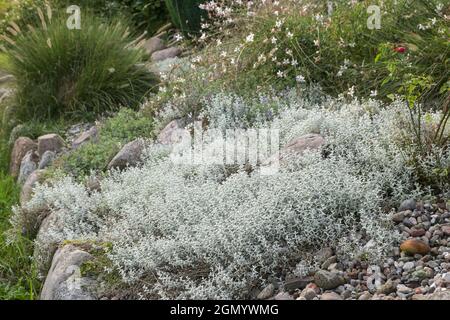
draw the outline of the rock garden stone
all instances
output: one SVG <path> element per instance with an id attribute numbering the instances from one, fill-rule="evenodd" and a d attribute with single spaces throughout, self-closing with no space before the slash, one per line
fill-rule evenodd
<path id="1" fill-rule="evenodd" d="M 330 290 L 336 288 L 341 285 L 345 284 L 345 280 L 344 278 L 340 273 L 336 272 L 333 272 L 322 270 L 317 271 L 314 276 L 314 281 L 318 287 L 319 287 L 325 290 Z"/>
<path id="2" fill-rule="evenodd" d="M 40 160 L 39 162 L 38 169 L 40 170 L 44 169 L 48 167 L 52 164 L 56 157 L 56 153 L 53 151 L 48 150 L 42 155 Z"/>
<path id="3" fill-rule="evenodd" d="M 267 286 L 258 294 L 257 299 L 260 300 L 265 300 L 271 298 L 274 294 L 275 290 L 275 286 L 272 284 L 270 284 Z"/>
<path id="4" fill-rule="evenodd" d="M 27 202 L 31 200 L 33 194 L 33 190 L 36 185 L 43 182 L 44 175 L 45 171 L 43 170 L 36 170 L 30 174 L 22 187 L 21 193 L 20 196 L 20 202 L 22 206 L 25 206 Z"/>
<path id="5" fill-rule="evenodd" d="M 17 178 L 20 172 L 20 168 L 22 160 L 28 152 L 37 150 L 37 144 L 32 140 L 26 137 L 19 137 L 15 142 L 11 155 L 10 172 L 11 176 Z"/>
<path id="6" fill-rule="evenodd" d="M 40 157 L 47 151 L 52 151 L 56 153 L 58 153 L 61 151 L 65 144 L 64 140 L 58 135 L 56 134 L 47 134 L 38 138 L 38 153 Z"/>
<path id="7" fill-rule="evenodd" d="M 40 278 L 44 279 L 51 265 L 53 256 L 57 249 L 60 243 L 60 239 L 55 239 L 50 231 L 51 230 L 60 230 L 63 228 L 63 224 L 56 213 L 51 213 L 44 218 L 39 228 L 35 241 L 33 256 L 34 260 L 36 263 Z"/>
<path id="8" fill-rule="evenodd" d="M 321 135 L 317 134 L 309 134 L 302 136 L 291 141 L 280 151 L 280 160 L 287 154 L 294 153 L 301 156 L 308 150 L 316 150 L 322 147 L 325 143 L 325 139 Z"/>
<path id="9" fill-rule="evenodd" d="M 400 250 L 411 255 L 417 254 L 426 255 L 429 251 L 430 253 L 430 247 L 426 243 L 421 240 L 415 239 L 410 239 L 403 242 L 400 247 Z"/>
<path id="10" fill-rule="evenodd" d="M 294 299 L 289 293 L 285 292 L 281 292 L 277 294 L 274 298 L 274 300 L 280 300 L 278 301 L 287 300 L 294 300 Z"/>
<path id="11" fill-rule="evenodd" d="M 141 160 L 142 154 L 144 150 L 145 146 L 144 140 L 140 139 L 137 139 L 125 145 L 119 152 L 111 161 L 108 166 L 108 169 L 118 169 L 122 170 L 129 166 L 134 166 L 138 165 Z"/>
<path id="12" fill-rule="evenodd" d="M 321 295 L 320 300 L 343 300 L 343 298 L 338 294 L 334 292 L 326 292 Z"/>
<path id="13" fill-rule="evenodd" d="M 44 283 L 40 298 L 43 300 L 95 300 L 96 298 L 91 290 L 96 286 L 96 281 L 91 278 L 83 277 L 81 274 L 80 268 L 84 262 L 86 262 L 92 259 L 92 255 L 72 245 L 66 245 L 63 247 L 58 249 L 53 258 L 52 264 L 46 279 Z"/>
<path id="14" fill-rule="evenodd" d="M 407 199 L 402 202 L 398 210 L 399 211 L 403 211 L 410 210 L 412 211 L 416 209 L 416 201 L 413 199 Z"/>
<path id="15" fill-rule="evenodd" d="M 182 120 L 177 119 L 172 121 L 161 131 L 156 139 L 158 143 L 165 145 L 171 145 L 176 144 L 182 142 L 183 138 L 191 136 L 188 130 L 184 128 L 184 124 Z"/>
<path id="16" fill-rule="evenodd" d="M 149 55 L 151 55 L 155 52 L 160 51 L 166 49 L 166 45 L 165 47 L 164 41 L 157 37 L 153 37 L 147 40 L 146 40 L 142 46 Z"/>
<path id="17" fill-rule="evenodd" d="M 314 281 L 314 278 L 312 277 L 306 277 L 302 278 L 298 277 L 296 277 L 287 280 L 284 285 L 285 290 L 291 292 L 289 291 L 293 291 L 297 289 L 303 289 L 310 283 Z"/>
<path id="18" fill-rule="evenodd" d="M 172 47 L 165 49 L 154 52 L 151 56 L 151 59 L 153 62 L 157 62 L 165 60 L 170 58 L 174 58 L 179 56 L 182 52 L 182 50 L 178 47 Z"/>
<path id="19" fill-rule="evenodd" d="M 21 162 L 20 171 L 19 170 L 18 184 L 23 185 L 30 175 L 32 173 L 36 170 L 38 166 L 37 162 L 40 160 L 34 151 L 29 151 L 24 157 Z"/>
<path id="20" fill-rule="evenodd" d="M 98 135 L 98 131 L 97 127 L 94 126 L 89 129 L 90 130 L 85 131 L 78 136 L 72 143 L 72 149 L 76 149 L 80 147 L 82 145 L 90 141 L 95 141 Z"/>

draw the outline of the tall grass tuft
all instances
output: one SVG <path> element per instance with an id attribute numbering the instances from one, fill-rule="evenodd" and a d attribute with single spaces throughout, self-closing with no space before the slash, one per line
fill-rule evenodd
<path id="1" fill-rule="evenodd" d="M 130 37 L 127 26 L 117 20 L 110 23 L 105 23 L 87 12 L 83 12 L 81 18 L 81 29 L 70 30 L 66 24 L 68 15 L 51 14 L 51 10 L 47 10 L 45 14 L 38 9 L 41 25 L 34 27 L 29 25 L 28 30 L 14 30 L 13 34 L 2 38 L 13 45 L 7 52 L 11 64 L 10 71 L 17 79 L 17 104 L 15 112 L 19 120 L 65 118 L 70 119 L 91 118 L 97 114 L 116 110 L 121 106 L 137 108 L 156 82 L 156 77 L 143 65 L 145 53 L 134 46 L 135 41 Z"/>

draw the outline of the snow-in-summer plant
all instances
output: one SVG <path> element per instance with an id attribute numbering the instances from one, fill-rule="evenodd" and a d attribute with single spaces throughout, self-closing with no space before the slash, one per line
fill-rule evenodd
<path id="1" fill-rule="evenodd" d="M 341 256 L 350 258 L 361 254 L 372 262 L 382 258 L 397 240 L 385 208 L 415 193 L 411 173 L 400 150 L 394 142 L 398 133 L 397 119 L 407 116 L 401 103 L 394 103 L 384 110 L 376 101 L 359 102 L 355 100 L 348 103 L 334 99 L 325 99 L 319 106 L 290 92 L 277 102 L 276 97 L 259 97 L 260 101 L 273 101 L 273 118 L 255 117 L 253 123 L 243 123 L 256 128 L 279 127 L 281 146 L 293 139 L 309 133 L 318 133 L 324 136 L 327 144 L 320 150 L 306 152 L 303 156 L 293 155 L 286 158 L 277 174 L 266 176 L 242 170 L 228 175 L 224 166 L 216 164 L 197 165 L 175 163 L 169 160 L 170 147 L 154 145 L 149 147 L 143 166 L 113 173 L 101 182 L 101 191 L 91 191 L 68 177 L 49 186 L 39 186 L 26 209 L 31 210 L 47 205 L 58 222 L 49 228 L 49 237 L 39 237 L 37 247 L 64 240 L 100 240 L 112 243 L 109 259 L 124 281 L 140 287 L 142 298 L 221 299 L 250 297 L 253 288 L 263 286 L 270 277 L 284 277 L 280 270 L 300 276 L 315 266 L 314 251 L 332 245 Z M 225 127 L 242 125 L 232 119 L 224 119 L 215 110 L 221 105 L 234 105 L 239 112 L 248 109 L 245 100 L 233 96 L 222 95 L 212 98 L 203 113 L 210 119 L 210 126 Z"/>

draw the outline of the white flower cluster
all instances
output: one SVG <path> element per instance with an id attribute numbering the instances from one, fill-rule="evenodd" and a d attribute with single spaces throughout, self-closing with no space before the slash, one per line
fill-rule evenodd
<path id="1" fill-rule="evenodd" d="M 268 278 L 280 276 L 279 269 L 298 274 L 312 266 L 311 253 L 324 246 L 334 246 L 343 255 L 364 254 L 374 260 L 381 258 L 395 240 L 388 219 L 388 214 L 381 209 L 388 199 L 398 201 L 413 190 L 410 174 L 400 151 L 393 142 L 397 131 L 396 118 L 404 116 L 403 105 L 394 103 L 386 109 L 380 109 L 376 101 L 346 103 L 328 98 L 322 105 L 316 105 L 302 98 L 287 94 L 281 99 L 260 97 L 261 104 L 269 100 L 276 111 L 274 119 L 256 117 L 253 123 L 254 127 L 279 126 L 282 144 L 308 133 L 320 133 L 326 138 L 326 146 L 321 150 L 290 157 L 277 174 L 267 176 L 241 171 L 227 176 L 219 165 L 196 166 L 172 163 L 167 156 L 170 150 L 155 145 L 149 148 L 144 166 L 113 173 L 103 181 L 101 191 L 92 193 L 70 179 L 65 179 L 50 187 L 40 186 L 29 206 L 30 210 L 46 203 L 63 224 L 50 231 L 60 239 L 95 239 L 112 242 L 113 248 L 109 257 L 126 282 L 144 283 L 141 294 L 144 298 L 220 299 L 249 297 L 252 288 L 263 285 Z M 235 122 L 246 107 L 243 99 L 222 95 L 213 98 L 205 112 L 212 126 L 220 127 L 250 125 Z M 238 117 L 219 117 L 218 107 L 234 104 Z M 364 244 L 370 239 L 373 245 L 365 248 Z"/>

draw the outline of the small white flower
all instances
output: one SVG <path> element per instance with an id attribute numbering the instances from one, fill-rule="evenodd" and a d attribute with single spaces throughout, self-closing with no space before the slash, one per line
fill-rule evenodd
<path id="1" fill-rule="evenodd" d="M 305 83 L 306 81 L 303 75 L 297 75 L 296 78 L 296 82 L 301 83 Z"/>
<path id="2" fill-rule="evenodd" d="M 183 36 L 180 34 L 176 34 L 175 37 L 175 39 L 177 42 L 183 40 Z"/>
<path id="3" fill-rule="evenodd" d="M 378 94 L 377 90 L 372 90 L 370 94 L 371 97 L 376 97 Z"/>
<path id="4" fill-rule="evenodd" d="M 253 33 L 249 34 L 246 38 L 246 42 L 249 43 L 254 41 L 254 34 Z"/>

